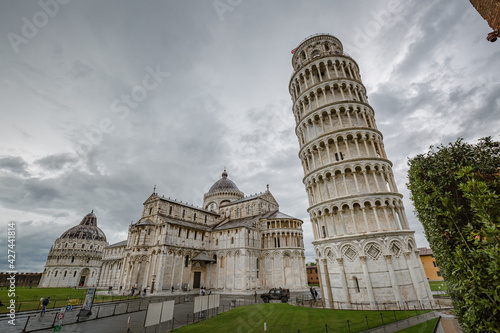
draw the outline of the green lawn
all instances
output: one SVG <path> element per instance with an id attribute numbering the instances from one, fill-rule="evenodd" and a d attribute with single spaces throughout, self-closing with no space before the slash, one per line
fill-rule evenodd
<path id="1" fill-rule="evenodd" d="M 51 301 L 48 307 L 51 308 L 66 306 L 68 299 L 80 299 L 80 305 L 85 295 L 87 289 L 61 288 L 41 288 L 17 287 L 15 291 L 16 301 L 16 311 L 35 310 L 40 307 L 40 297 L 50 297 Z M 11 300 L 8 296 L 8 288 L 3 287 L 0 291 L 0 299 L 6 306 L 0 307 L 0 313 L 4 313 L 8 312 L 7 306 Z M 127 299 L 127 296 L 95 296 L 95 303 L 114 300 Z"/>
<path id="2" fill-rule="evenodd" d="M 447 291 L 447 287 L 446 282 L 442 281 L 429 281 L 429 284 L 432 291 L 439 291 L 439 290 L 443 291 Z M 439 288 L 440 287 L 442 288 Z"/>
<path id="3" fill-rule="evenodd" d="M 435 326 L 439 318 L 435 318 L 430 320 L 402 330 L 395 332 L 398 333 L 433 333 L 434 331 Z"/>
<path id="4" fill-rule="evenodd" d="M 195 332 L 264 332 L 264 323 L 268 324 L 266 333 L 279 332 L 315 332 L 325 332 L 325 324 L 328 325 L 329 331 L 340 332 L 349 332 L 348 319 L 351 333 L 367 330 L 366 315 L 370 328 L 382 325 L 381 313 L 383 317 L 384 325 L 395 321 L 394 314 L 398 320 L 407 318 L 404 311 L 360 311 L 340 310 L 318 309 L 294 306 L 280 303 L 270 303 L 241 306 L 199 323 L 187 325 L 173 331 L 178 333 Z M 415 311 L 408 311 L 408 317 L 416 315 Z M 418 311 L 419 315 L 426 311 Z"/>

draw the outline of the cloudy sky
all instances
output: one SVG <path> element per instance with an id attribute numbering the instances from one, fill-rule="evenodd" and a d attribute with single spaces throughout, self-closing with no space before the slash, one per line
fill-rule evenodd
<path id="1" fill-rule="evenodd" d="M 226 167 L 230 177 L 246 195 L 264 191 L 267 183 L 285 213 L 303 219 L 307 260 L 313 261 L 312 233 L 307 212 L 307 198 L 302 182 L 303 173 L 299 158 L 288 86 L 292 71 L 290 51 L 309 35 L 321 32 L 333 34 L 343 42 L 345 49 L 358 63 L 389 157 L 393 162 L 398 187 L 405 197 L 406 210 L 419 246 L 427 246 L 421 225 L 415 217 L 406 187 L 408 158 L 427 151 L 429 146 L 453 141 L 460 136 L 471 142 L 485 136 L 498 138 L 500 121 L 500 92 L 499 75 L 500 43 L 488 43 L 485 38 L 491 30 L 467 0 L 417 1 L 266 1 L 262 0 L 168 1 L 82 1 L 74 0 L 4 1 L 0 2 L 0 210 L 4 234 L 0 239 L 0 248 L 7 249 L 7 223 L 15 221 L 17 231 L 16 264 L 19 271 L 42 271 L 49 250 L 55 239 L 93 209 L 110 243 L 125 240 L 129 223 L 139 220 L 143 203 L 156 187 L 159 194 L 201 206 L 203 195 Z M 2 251 L 1 271 L 7 270 L 6 251 Z"/>

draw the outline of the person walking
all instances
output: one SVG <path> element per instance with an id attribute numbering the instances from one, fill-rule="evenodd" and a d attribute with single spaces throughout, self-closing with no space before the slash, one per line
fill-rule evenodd
<path id="1" fill-rule="evenodd" d="M 45 298 L 42 302 L 42 309 L 41 314 L 42 316 L 45 315 L 46 311 L 46 307 L 47 307 L 50 301 L 50 297 Z"/>
<path id="2" fill-rule="evenodd" d="M 313 299 L 315 299 L 314 289 L 311 287 L 310 288 L 310 292 Z"/>

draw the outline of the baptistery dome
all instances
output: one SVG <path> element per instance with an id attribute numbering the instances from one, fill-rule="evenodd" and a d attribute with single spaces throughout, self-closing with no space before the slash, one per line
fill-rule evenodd
<path id="1" fill-rule="evenodd" d="M 106 241 L 106 237 L 104 233 L 101 229 L 97 227 L 97 218 L 93 211 L 83 218 L 79 225 L 74 226 L 63 233 L 60 238 L 73 238 L 91 240 L 102 241 Z"/>

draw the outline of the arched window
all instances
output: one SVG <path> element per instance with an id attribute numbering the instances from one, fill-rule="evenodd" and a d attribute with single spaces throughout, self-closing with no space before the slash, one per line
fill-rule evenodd
<path id="1" fill-rule="evenodd" d="M 76 245 L 76 244 L 74 242 L 73 247 L 74 249 Z"/>
<path id="2" fill-rule="evenodd" d="M 214 245 L 218 246 L 218 239 L 216 239 L 216 244 Z"/>
<path id="3" fill-rule="evenodd" d="M 188 267 L 189 265 L 189 255 L 186 255 L 185 258 L 185 267 Z"/>
<path id="4" fill-rule="evenodd" d="M 56 270 L 54 277 L 57 277 L 58 272 Z"/>
<path id="5" fill-rule="evenodd" d="M 325 226 L 322 226 L 323 237 L 326 238 L 327 236 Z"/>
<path id="6" fill-rule="evenodd" d="M 234 244 L 234 237 L 232 237 L 231 240 L 231 244 Z"/>
<path id="7" fill-rule="evenodd" d="M 181 235 L 181 232 L 182 230 L 179 226 L 178 231 L 178 237 L 182 236 Z"/>
<path id="8" fill-rule="evenodd" d="M 152 213 L 153 208 L 151 207 L 149 210 L 149 215 L 153 214 Z"/>
<path id="9" fill-rule="evenodd" d="M 75 270 L 73 277 L 76 277 L 77 270 L 76 272 Z"/>
<path id="10" fill-rule="evenodd" d="M 249 204 L 247 207 L 247 214 L 250 215 L 251 213 L 251 208 Z"/>
<path id="11" fill-rule="evenodd" d="M 193 217 L 193 221 L 196 221 L 196 213 L 194 213 Z"/>
<path id="12" fill-rule="evenodd" d="M 169 208 L 169 215 L 172 215 L 172 211 L 173 207 L 171 205 Z"/>
<path id="13" fill-rule="evenodd" d="M 185 216 L 185 209 L 183 209 L 182 218 L 186 217 Z"/>
<path id="14" fill-rule="evenodd" d="M 151 233 L 151 229 L 148 229 L 148 235 L 152 234 Z"/>
<path id="15" fill-rule="evenodd" d="M 84 249 L 85 245 L 86 244 L 82 244 L 82 247 L 80 248 Z"/>
<path id="16" fill-rule="evenodd" d="M 207 217 L 205 214 L 204 221 L 205 225 L 207 222 Z"/>
<path id="17" fill-rule="evenodd" d="M 71 260 L 71 263 L 73 263 L 75 259 L 74 255 Z"/>
<path id="18" fill-rule="evenodd" d="M 356 277 L 353 277 L 354 286 L 357 293 L 361 292 L 360 291 L 358 280 Z"/>
<path id="19" fill-rule="evenodd" d="M 90 249 L 94 248 L 93 247 L 93 245 L 90 245 Z"/>
<path id="20" fill-rule="evenodd" d="M 257 257 L 256 262 L 256 277 L 259 278 L 259 260 Z"/>
<path id="21" fill-rule="evenodd" d="M 236 210 L 236 215 L 238 218 L 240 214 L 240 210 L 238 207 Z"/>
<path id="22" fill-rule="evenodd" d="M 65 278 L 67 274 L 67 270 L 66 272 L 65 270 L 63 278 Z"/>

